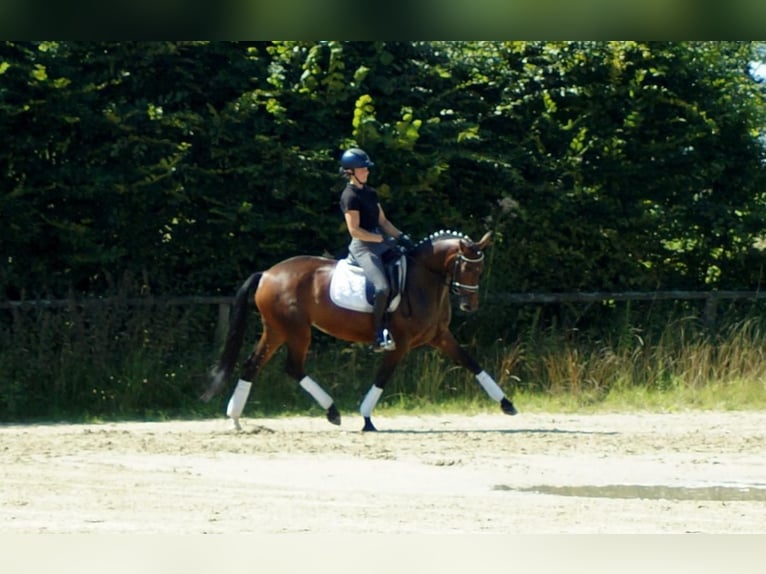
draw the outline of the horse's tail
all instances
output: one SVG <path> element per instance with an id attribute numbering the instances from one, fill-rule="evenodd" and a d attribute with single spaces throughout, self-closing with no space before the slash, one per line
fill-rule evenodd
<path id="1" fill-rule="evenodd" d="M 248 304 L 259 283 L 263 273 L 255 272 L 241 286 L 236 295 L 232 311 L 230 315 L 230 323 L 223 351 L 217 364 L 210 370 L 210 382 L 208 388 L 200 399 L 206 402 L 210 401 L 213 397 L 219 393 L 231 375 L 236 364 L 243 341 L 246 329 L 248 312 Z"/>

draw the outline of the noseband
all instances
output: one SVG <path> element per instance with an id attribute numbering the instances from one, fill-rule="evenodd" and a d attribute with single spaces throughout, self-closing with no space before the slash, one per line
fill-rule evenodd
<path id="1" fill-rule="evenodd" d="M 452 271 L 450 275 L 451 280 L 450 287 L 453 294 L 459 294 L 463 291 L 467 291 L 471 293 L 475 293 L 479 291 L 479 284 L 471 285 L 464 284 L 459 281 L 460 262 L 463 262 L 473 264 L 478 264 L 484 260 L 484 253 L 481 251 L 479 257 L 473 259 L 466 257 L 460 250 L 455 258 Z"/>

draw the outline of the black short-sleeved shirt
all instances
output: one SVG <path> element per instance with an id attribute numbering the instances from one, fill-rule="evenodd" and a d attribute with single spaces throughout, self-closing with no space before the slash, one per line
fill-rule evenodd
<path id="1" fill-rule="evenodd" d="M 378 195 L 375 189 L 366 185 L 360 188 L 349 183 L 342 193 L 340 201 L 340 205 L 341 209 L 344 214 L 348 211 L 358 211 L 360 218 L 360 227 L 368 231 L 373 231 L 378 227 L 379 215 Z"/>

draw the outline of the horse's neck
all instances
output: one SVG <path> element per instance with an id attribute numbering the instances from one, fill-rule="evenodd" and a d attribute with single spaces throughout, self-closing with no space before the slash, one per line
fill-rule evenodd
<path id="1" fill-rule="evenodd" d="M 448 288 L 448 283 L 449 267 L 454 257 L 456 248 L 443 242 L 439 242 L 431 245 L 417 254 L 415 259 L 417 268 L 422 270 L 423 274 L 422 282 L 437 288 Z"/>
<path id="2" fill-rule="evenodd" d="M 432 243 L 425 251 L 421 252 L 420 256 L 417 260 L 426 268 L 436 274 L 447 274 L 451 263 L 458 248 L 450 242 L 446 241 Z"/>

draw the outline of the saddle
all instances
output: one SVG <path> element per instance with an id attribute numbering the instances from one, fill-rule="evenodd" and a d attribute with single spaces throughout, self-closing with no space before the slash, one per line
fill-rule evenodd
<path id="1" fill-rule="evenodd" d="M 368 313 L 373 311 L 374 288 L 372 284 L 366 277 L 363 269 L 349 256 L 338 261 L 332 275 L 329 290 L 330 297 L 333 303 L 340 307 L 351 310 Z M 399 255 L 385 262 L 385 269 L 391 290 L 387 312 L 393 312 L 398 308 L 405 283 L 407 268 L 407 259 L 405 255 Z"/>

